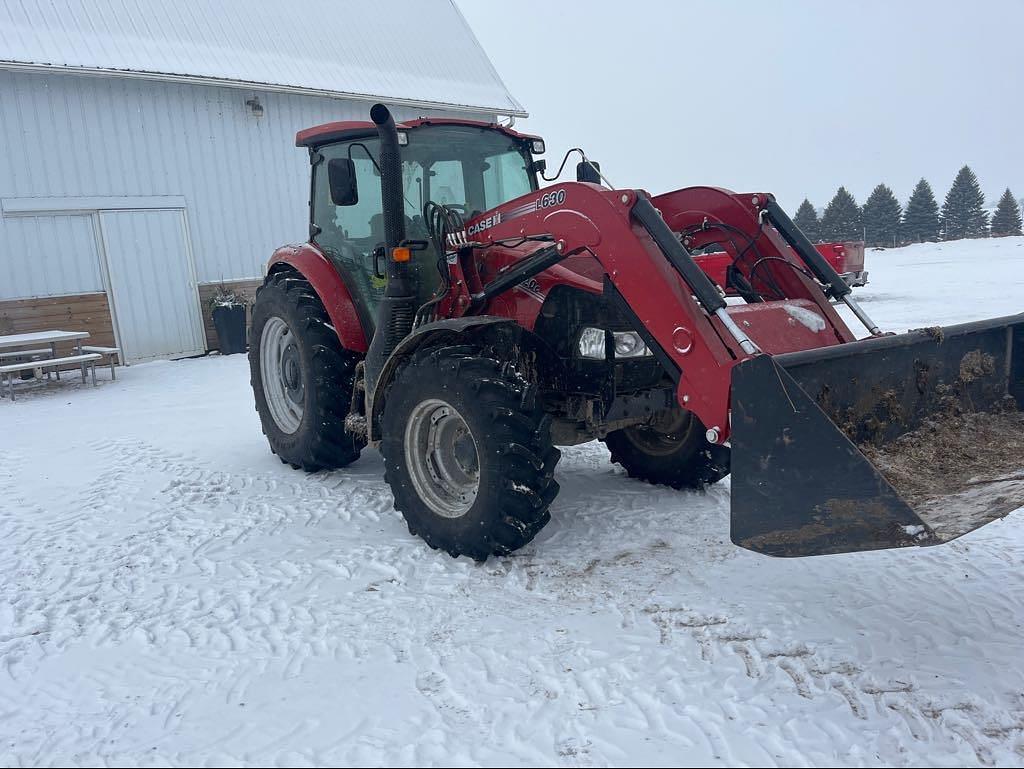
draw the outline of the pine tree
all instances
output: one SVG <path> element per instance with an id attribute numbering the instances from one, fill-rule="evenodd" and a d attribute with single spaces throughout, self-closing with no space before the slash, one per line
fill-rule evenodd
<path id="1" fill-rule="evenodd" d="M 821 240 L 821 225 L 816 210 L 806 197 L 797 210 L 793 221 L 812 243 Z"/>
<path id="2" fill-rule="evenodd" d="M 931 187 L 927 181 L 922 178 L 915 187 L 904 210 L 903 220 L 901 230 L 902 242 L 919 242 L 938 240 L 940 228 L 939 209 Z"/>
<path id="3" fill-rule="evenodd" d="M 835 195 L 826 208 L 821 220 L 821 237 L 829 241 L 843 241 L 860 240 L 863 236 L 861 220 L 861 211 L 854 198 L 844 187 L 840 187 Z"/>
<path id="4" fill-rule="evenodd" d="M 1022 219 L 1021 210 L 1011 191 L 1007 188 L 1000 199 L 991 222 L 991 233 L 993 237 L 1015 235 L 1022 235 Z"/>
<path id="5" fill-rule="evenodd" d="M 941 216 L 943 240 L 984 237 L 988 235 L 988 214 L 984 209 L 984 197 L 976 176 L 969 166 L 965 165 L 958 173 L 944 201 Z"/>
<path id="6" fill-rule="evenodd" d="M 863 223 L 867 245 L 872 246 L 894 246 L 897 242 L 902 212 L 901 207 L 891 189 L 886 184 L 879 184 L 874 190 L 865 203 L 862 210 Z"/>

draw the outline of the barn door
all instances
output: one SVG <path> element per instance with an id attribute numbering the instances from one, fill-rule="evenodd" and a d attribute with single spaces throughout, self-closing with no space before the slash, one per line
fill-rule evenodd
<path id="1" fill-rule="evenodd" d="M 99 211 L 99 221 L 113 312 L 119 332 L 118 336 L 126 362 L 135 363 L 161 358 L 178 358 L 201 354 L 206 350 L 198 296 L 186 233 L 183 210 L 159 210 Z"/>

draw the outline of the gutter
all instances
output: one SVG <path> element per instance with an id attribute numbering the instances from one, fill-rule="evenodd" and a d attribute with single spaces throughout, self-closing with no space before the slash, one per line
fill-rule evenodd
<path id="1" fill-rule="evenodd" d="M 460 104 L 398 97 L 381 94 L 365 94 L 350 92 L 213 77 L 82 66 L 37 64 L 8 61 L 0 61 L 0 71 L 5 70 L 38 74 L 63 74 L 93 76 L 110 76 L 153 81 L 232 88 L 242 90 L 260 90 L 265 92 L 282 93 L 330 98 L 377 102 L 382 100 L 391 105 L 458 112 L 484 113 L 508 116 L 514 118 L 527 118 L 529 113 L 521 109 L 514 110 L 504 107 Z"/>

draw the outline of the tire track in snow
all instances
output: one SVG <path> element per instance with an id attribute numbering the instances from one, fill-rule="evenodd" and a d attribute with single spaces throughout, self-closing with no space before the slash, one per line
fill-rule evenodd
<path id="1" fill-rule="evenodd" d="M 857 721 L 901 727 L 909 740 L 919 743 L 923 753 L 935 742 L 950 744 L 951 755 L 965 745 L 978 763 L 990 766 L 1009 751 L 1024 757 L 1024 714 L 1018 704 L 1008 713 L 999 705 L 953 691 L 947 695 L 922 690 L 911 674 L 882 679 L 867 666 L 835 654 L 828 646 L 781 638 L 777 632 L 743 623 L 750 611 L 733 602 L 710 613 L 650 599 L 663 591 L 656 585 L 683 577 L 693 592 L 714 596 L 718 591 L 702 557 L 703 575 L 686 567 L 687 552 L 667 556 L 667 544 L 659 538 L 646 547 L 577 558 L 578 567 L 539 565 L 527 556 L 523 568 L 527 576 L 523 589 L 542 594 L 554 592 L 567 602 L 578 596 L 605 595 L 622 613 L 624 630 L 635 627 L 629 616 L 636 607 L 657 633 L 662 646 L 696 648 L 699 659 L 716 668 L 740 666 L 743 674 L 757 690 L 763 683 L 789 690 L 804 700 L 838 702 Z M 711 745 L 721 745 L 726 738 L 708 721 L 697 726 Z M 579 505 L 587 511 L 587 519 L 606 513 L 605 506 L 585 497 Z M 735 549 L 716 554 L 713 542 L 709 558 L 713 564 L 729 564 L 736 555 Z M 1008 618 L 1020 611 L 1020 604 L 995 596 L 996 603 L 1006 603 Z M 992 624 L 993 617 L 980 616 L 974 624 L 965 615 L 964 622 L 975 629 Z M 937 551 L 920 557 L 956 560 L 951 554 Z M 681 665 L 693 664 L 693 655 L 680 653 Z M 636 699 L 629 691 L 621 691 L 610 698 Z M 651 510 L 661 507 L 655 499 L 647 500 Z M 935 572 L 923 570 L 922 579 L 932 579 Z M 561 552 L 552 559 L 571 560 Z"/>
<path id="2" fill-rule="evenodd" d="M 974 698 L 962 698 L 955 695 L 937 700 L 934 696 L 921 693 L 913 681 L 895 680 L 880 681 L 861 666 L 849 660 L 835 659 L 827 650 L 816 648 L 802 642 L 781 642 L 764 632 L 752 631 L 720 614 L 706 615 L 683 608 L 665 607 L 650 603 L 641 609 L 657 629 L 662 645 L 679 644 L 681 635 L 699 646 L 701 659 L 713 665 L 734 656 L 740 659 L 747 678 L 758 679 L 775 676 L 777 671 L 788 676 L 798 696 L 811 700 L 831 696 L 840 698 L 855 718 L 865 720 L 872 716 L 887 719 L 894 713 L 900 715 L 913 739 L 923 742 L 940 739 L 944 733 L 952 732 L 969 744 L 980 764 L 993 765 L 996 761 L 992 749 L 994 740 L 1017 737 L 1024 731 L 1024 695 L 1018 698 L 1018 706 L 1009 723 L 998 710 Z M 742 611 L 730 607 L 729 615 L 743 615 Z"/>
<path id="3" fill-rule="evenodd" d="M 365 549 L 355 549 L 351 556 L 368 560 L 370 567 L 354 569 L 326 551 L 310 562 L 282 560 L 272 563 L 238 556 L 289 529 L 315 527 L 332 515 L 339 522 L 380 522 L 381 495 L 368 495 L 366 507 L 357 506 L 362 492 L 348 478 L 294 476 L 297 480 L 285 483 L 272 475 L 234 474 L 205 468 L 187 456 L 163 451 L 144 442 L 120 441 L 92 445 L 105 468 L 70 515 L 50 514 L 38 506 L 24 508 L 16 526 L 22 543 L 0 557 L 6 579 L 0 588 L 0 614 L 15 631 L 0 638 L 0 654 L 7 674 L 25 694 L 33 692 L 32 671 L 47 657 L 84 645 L 103 650 L 137 642 L 164 650 L 186 649 L 220 661 L 217 668 L 248 667 L 251 659 L 265 656 L 277 661 L 282 681 L 298 677 L 309 657 L 358 659 L 380 651 L 389 634 L 371 631 L 369 641 L 359 637 L 374 625 L 374 618 L 340 605 L 326 605 L 304 593 L 316 571 L 348 581 L 400 574 Z M 193 684 L 177 680 L 159 694 L 162 728 L 174 730 L 199 697 Z M 62 727 L 62 744 L 92 745 L 96 756 L 106 755 L 106 734 L 87 713 L 79 721 Z M 140 506 L 135 524 L 116 540 L 93 528 L 131 503 Z M 36 750 L 53 755 L 70 755 L 48 737 L 54 729 L 36 730 Z M 0 481 L 0 490 L 10 492 L 20 464 L 12 459 Z M 41 578 L 46 572 L 64 569 L 61 584 Z M 17 712 L 14 700 L 0 706 L 0 712 Z M 123 675 L 145 679 L 147 672 L 122 670 Z M 408 653 L 392 639 L 394 657 Z M 2 498 L 21 504 L 20 498 L 5 493 Z M 51 699 L 37 691 L 29 696 Z"/>
<path id="4" fill-rule="evenodd" d="M 17 646 L 34 633 L 57 641 L 57 649 L 80 640 L 91 628 L 94 643 L 116 643 L 140 629 L 152 644 L 164 641 L 172 634 L 186 637 L 188 645 L 237 646 L 237 639 L 217 638 L 221 624 L 237 625 L 242 612 L 259 625 L 262 638 L 254 639 L 249 627 L 248 641 L 270 650 L 279 650 L 308 637 L 315 621 L 309 607 L 272 602 L 270 611 L 258 606 L 276 591 L 308 581 L 317 565 L 279 561 L 269 573 L 232 559 L 214 564 L 207 556 L 224 549 L 236 549 L 255 536 L 278 536 L 283 528 L 300 520 L 307 524 L 340 509 L 350 521 L 352 507 L 341 508 L 324 484 L 315 482 L 283 484 L 273 477 L 243 476 L 208 470 L 182 456 L 169 454 L 137 441 L 95 445 L 112 468 L 99 475 L 74 515 L 55 521 L 38 507 L 39 528 L 30 534 L 47 538 L 46 548 L 16 546 L 5 557 L 4 599 L 12 609 L 16 632 L 6 641 Z M 87 533 L 112 510 L 142 496 L 155 475 L 163 481 L 135 531 L 117 542 Z M 241 590 L 215 593 L 168 580 L 192 571 L 211 575 L 217 570 L 234 572 L 228 580 Z M 62 584 L 44 578 L 47 571 L 65 568 Z M 292 669 L 300 667 L 305 646 L 298 643 Z M 330 567 L 328 558 L 320 558 L 334 577 L 346 567 Z M 364 514 L 369 521 L 379 520 L 379 513 L 370 507 Z M 18 658 L 18 648 L 8 648 L 5 659 Z M 155 583 L 161 583 L 157 597 L 151 592 Z"/>
<path id="5" fill-rule="evenodd" d="M 146 724 L 138 703 L 116 701 L 121 679 L 161 682 L 151 693 L 152 720 L 167 734 L 179 734 L 203 712 L 206 690 L 236 710 L 260 695 L 253 682 L 297 683 L 323 659 L 341 663 L 335 671 L 384 660 L 409 674 L 404 692 L 422 738 L 404 750 L 389 742 L 372 720 L 356 719 L 348 727 L 349 741 L 314 739 L 315 724 L 292 725 L 257 739 L 241 727 L 212 728 L 205 751 L 178 756 L 157 742 L 157 756 L 172 764 L 215 755 L 261 763 L 301 758 L 322 763 L 353 763 L 370 760 L 427 764 L 458 758 L 476 763 L 510 762 L 591 765 L 627 762 L 620 741 L 637 734 L 678 751 L 707 753 L 735 763 L 773 763 L 778 747 L 752 727 L 756 753 L 737 752 L 735 722 L 764 720 L 781 694 L 786 715 L 841 712 L 866 728 L 868 750 L 892 742 L 886 756 L 921 757 L 929 744 L 945 745 L 952 757 L 966 744 L 979 764 L 1002 759 L 1021 739 L 1014 713 L 967 696 L 935 698 L 910 679 L 875 680 L 872 661 L 841 657 L 830 645 L 787 640 L 801 636 L 756 622 L 749 607 L 719 598 L 718 573 L 737 563 L 731 544 L 706 534 L 722 528 L 727 494 L 714 490 L 704 497 L 654 489 L 622 478 L 594 446 L 568 452 L 559 474 L 567 495 L 541 540 L 517 555 L 480 566 L 439 557 L 405 534 L 374 467 L 312 476 L 212 469 L 197 459 L 134 440 L 93 445 L 105 472 L 103 488 L 90 488 L 82 511 L 68 503 L 16 517 L 23 544 L 0 557 L 36 565 L 49 582 L 33 587 L 31 574 L 17 587 L 0 586 L 0 602 L 20 597 L 11 625 L 30 631 L 41 620 L 46 632 L 0 643 L 18 657 L 10 668 L 18 685 L 41 701 L 60 700 L 55 692 L 32 689 L 31 672 L 47 656 L 84 647 L 102 655 L 139 645 L 145 650 L 95 679 L 101 711 L 50 722 L 30 740 L 47 754 L 72 756 L 71 747 L 115 764 L 139 752 L 113 752 L 117 723 Z M 736 690 L 735 703 L 705 707 L 691 703 L 693 677 Z M 203 660 L 200 679 L 172 675 L 177 653 Z M 614 616 L 619 637 L 608 637 L 589 622 Z M 118 541 L 102 520 L 122 512 Z M 667 602 L 663 595 L 681 590 L 701 599 Z M 9 475 L 0 477 L 0 491 L 17 491 Z M 17 704 L 0 698 L 0 712 L 16 712 Z M 532 629 L 506 637 L 509 626 Z M 385 526 L 395 537 L 373 535 Z"/>

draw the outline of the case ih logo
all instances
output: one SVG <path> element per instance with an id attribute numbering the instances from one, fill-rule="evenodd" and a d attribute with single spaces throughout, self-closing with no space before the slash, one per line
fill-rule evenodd
<path id="1" fill-rule="evenodd" d="M 468 228 L 466 233 L 470 236 L 476 235 L 498 224 L 502 221 L 501 213 L 496 213 L 491 216 L 481 220 Z"/>
<path id="2" fill-rule="evenodd" d="M 468 227 L 465 233 L 467 237 L 472 238 L 505 221 L 509 221 L 540 210 L 563 205 L 567 196 L 565 189 L 558 189 L 543 194 L 538 198 L 529 202 L 507 210 L 503 213 L 497 212 L 486 218 L 480 220 Z"/>

